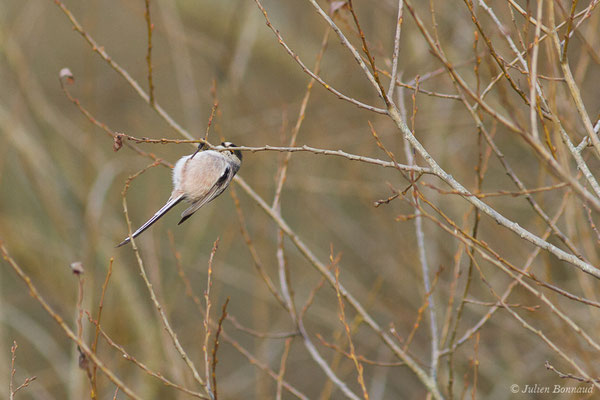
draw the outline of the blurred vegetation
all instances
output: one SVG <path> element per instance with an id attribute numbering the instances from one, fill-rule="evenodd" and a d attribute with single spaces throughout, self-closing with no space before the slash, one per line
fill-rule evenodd
<path id="1" fill-rule="evenodd" d="M 97 119 L 116 132 L 138 137 L 182 139 L 77 32 L 55 1 L 0 1 L 0 241 L 52 307 L 76 332 L 78 279 L 68 266 L 80 260 L 85 268 L 82 305 L 95 319 L 110 260 L 114 258 L 101 321 L 102 329 L 136 359 L 180 385 L 203 392 L 170 341 L 142 279 L 132 247 L 114 248 L 128 234 L 121 196 L 127 178 L 153 162 L 126 147 L 113 152 L 113 139 L 87 119 L 62 91 L 58 72 L 67 66 L 76 80 L 67 90 Z M 450 234 L 430 219 L 422 218 L 429 279 L 434 285 L 430 300 L 426 292 L 415 229 L 413 190 L 375 208 L 374 203 L 407 189 L 412 182 L 396 170 L 334 156 L 295 152 L 291 157 L 281 197 L 281 216 L 324 265 L 339 256 L 340 281 L 371 315 L 429 373 L 432 335 L 427 304 L 433 304 L 439 350 L 448 349 L 455 322 L 455 342 L 498 302 L 486 282 L 500 295 L 514 279 L 465 245 L 452 226 L 421 201 L 424 208 L 450 228 Z M 219 101 L 208 139 L 213 144 L 225 139 L 244 147 L 288 146 L 310 78 L 285 51 L 252 0 L 151 2 L 154 98 L 192 137 L 203 138 L 214 102 Z M 280 290 L 277 224 L 235 183 L 229 190 L 177 227 L 180 209 L 168 214 L 136 241 L 153 288 L 182 345 L 199 370 L 204 371 L 204 318 L 188 294 L 176 267 L 179 261 L 204 309 L 208 262 L 214 240 L 220 239 L 212 266 L 211 319 L 218 322 L 225 299 L 230 298 L 227 313 L 245 328 L 264 333 L 296 332 L 298 326 L 263 283 L 243 236 L 233 194 L 238 197 L 246 228 L 266 273 Z M 473 193 L 497 193 L 481 199 L 513 222 L 541 237 L 548 227 L 523 196 L 519 191 L 487 144 L 449 76 L 405 7 L 400 43 L 399 80 L 447 97 L 397 88 L 405 102 L 407 124 L 437 163 Z M 565 380 L 543 366 L 547 360 L 561 372 L 582 374 L 506 310 L 500 309 L 462 346 L 440 357 L 436 383 L 444 397 L 509 398 L 511 385 L 590 386 L 575 380 Z M 16 386 L 30 375 L 38 378 L 14 397 L 21 399 L 89 399 L 91 382 L 79 364 L 77 347 L 39 304 L 6 261 L 0 268 L 0 388 L 9 388 L 11 345 L 16 340 Z M 584 203 L 525 139 L 482 110 L 476 110 L 507 162 L 528 189 L 557 186 L 531 195 L 560 228 L 590 265 L 598 265 L 597 210 L 584 208 Z M 478 217 L 477 237 L 507 261 L 523 269 L 531 256 L 534 277 L 591 301 L 597 301 L 597 280 L 529 243 L 481 213 L 437 177 L 424 174 L 414 186 L 466 232 L 472 233 Z M 376 114 L 339 99 L 318 83 L 311 91 L 296 143 L 390 161 L 371 133 L 369 122 L 399 163 L 407 164 L 404 136 L 386 115 Z M 350 353 L 335 288 L 327 284 L 313 294 L 322 277 L 287 236 L 283 243 L 291 291 L 298 310 L 314 294 L 314 301 L 303 319 L 309 338 L 336 375 L 360 398 L 362 394 L 354 362 L 316 337 Z M 102 48 L 148 92 L 147 35 L 144 1 L 64 1 L 64 5 Z M 430 33 L 435 25 L 442 49 L 471 89 L 480 94 L 501 71 L 472 20 L 466 1 L 411 2 Z M 394 364 L 400 361 L 349 304 L 344 308 L 356 354 L 384 364 L 363 363 L 366 388 L 372 399 L 424 398 L 429 390 L 410 369 Z M 536 295 L 518 285 L 508 299 L 513 311 L 555 343 L 591 377 L 598 377 L 597 349 Z M 593 124 L 600 111 L 600 40 L 597 1 L 576 3 L 576 13 L 590 7 L 569 43 L 568 56 L 574 79 Z M 308 1 L 263 1 L 270 21 L 307 67 L 312 68 L 328 28 Z M 221 341 L 218 349 L 217 380 L 220 398 L 275 399 L 278 382 L 248 360 L 230 341 Z M 355 99 L 380 108 L 386 106 L 335 33 L 330 31 L 319 74 L 330 86 Z M 575 146 L 587 133 L 568 90 L 551 39 L 540 42 L 537 69 L 544 90 Z M 355 0 L 354 8 L 378 68 L 391 71 L 398 4 L 394 1 Z M 310 398 L 346 398 L 310 355 L 301 336 L 292 336 L 285 360 L 285 381 Z M 165 202 L 171 191 L 170 169 L 157 166 L 133 180 L 126 196 L 133 228 L 139 226 Z M 143 372 L 100 338 L 97 356 L 141 398 L 191 398 Z M 240 175 L 270 206 L 286 152 L 246 151 Z M 278 374 L 287 339 L 258 337 L 225 320 L 222 327 L 230 338 Z M 529 106 L 502 76 L 484 100 L 531 136 Z M 489 1 L 502 25 L 531 64 L 536 25 L 525 20 L 509 2 Z M 538 285 L 530 277 L 525 280 L 596 340 L 598 309 Z M 591 192 L 551 119 L 536 119 L 544 148 L 546 127 L 559 165 Z M 483 8 L 473 7 L 498 56 L 507 64 L 516 58 L 504 35 Z M 171 163 L 195 150 L 190 144 L 137 144 L 139 148 Z M 363 47 L 351 13 L 345 5 L 334 12 L 334 20 L 357 49 Z M 528 96 L 531 78 L 520 65 L 509 70 L 518 87 Z M 98 399 L 112 398 L 116 387 L 98 370 Z M 569 18 L 571 2 L 557 0 L 554 10 L 557 25 Z M 589 147 L 582 153 L 592 173 L 598 170 L 599 159 Z M 96 327 L 83 317 L 83 341 L 91 345 Z M 534 19 L 538 2 L 516 1 Z M 544 25 L 550 26 L 548 2 L 541 1 Z M 554 233 L 547 241 L 572 254 Z M 342 3 L 319 1 L 326 12 Z M 427 166 L 424 159 L 411 150 L 418 165 Z M 467 249 L 482 270 L 485 282 L 467 253 Z M 282 398 L 296 398 L 284 389 Z M 381 74 L 386 89 L 390 78 Z M 558 31 L 562 41 L 567 28 Z"/>

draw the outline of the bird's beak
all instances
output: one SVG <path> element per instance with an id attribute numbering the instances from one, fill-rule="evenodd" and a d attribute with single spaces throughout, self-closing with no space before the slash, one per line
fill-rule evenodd
<path id="1" fill-rule="evenodd" d="M 203 150 L 206 146 L 206 144 L 204 143 L 199 143 L 199 144 L 196 151 L 191 155 L 190 159 L 194 157 L 197 153 Z"/>

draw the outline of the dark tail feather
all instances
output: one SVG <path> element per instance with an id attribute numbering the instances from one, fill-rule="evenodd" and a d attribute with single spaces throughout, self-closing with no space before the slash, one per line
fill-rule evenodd
<path id="1" fill-rule="evenodd" d="M 124 240 L 118 245 L 115 247 L 120 247 L 130 242 L 131 237 L 135 238 L 143 232 L 153 224 L 167 212 L 173 207 L 179 203 L 184 198 L 184 194 L 179 196 L 171 199 L 160 209 L 156 212 L 152 218 L 151 218 L 139 228 L 129 237 Z"/>
<path id="2" fill-rule="evenodd" d="M 178 223 L 178 225 L 182 224 L 185 221 L 193 215 L 194 214 L 191 214 L 187 215 L 183 217 L 182 218 Z"/>

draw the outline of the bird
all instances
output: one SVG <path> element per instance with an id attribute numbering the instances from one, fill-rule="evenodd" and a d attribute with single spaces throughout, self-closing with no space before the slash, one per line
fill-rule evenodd
<path id="1" fill-rule="evenodd" d="M 130 242 L 131 238 L 135 238 L 147 229 L 177 204 L 184 200 L 192 204 L 182 213 L 178 225 L 190 218 L 197 210 L 223 193 L 241 167 L 242 159 L 242 154 L 240 150 L 227 150 L 225 149 L 238 147 L 230 142 L 222 142 L 220 146 L 207 150 L 205 144 L 201 143 L 193 154 L 184 156 L 178 160 L 173 169 L 173 189 L 170 197 L 164 206 L 158 210 L 155 214 L 129 237 L 125 238 L 117 247 L 120 247 Z"/>

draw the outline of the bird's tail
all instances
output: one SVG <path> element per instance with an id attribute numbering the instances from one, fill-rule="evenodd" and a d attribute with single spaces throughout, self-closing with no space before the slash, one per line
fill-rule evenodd
<path id="1" fill-rule="evenodd" d="M 167 212 L 184 198 L 183 194 L 179 195 L 179 196 L 172 198 L 160 209 L 145 223 L 132 234 L 131 237 L 128 237 L 115 247 L 120 247 L 130 242 L 131 238 L 135 238 L 136 237 L 143 232 L 153 224 Z"/>

